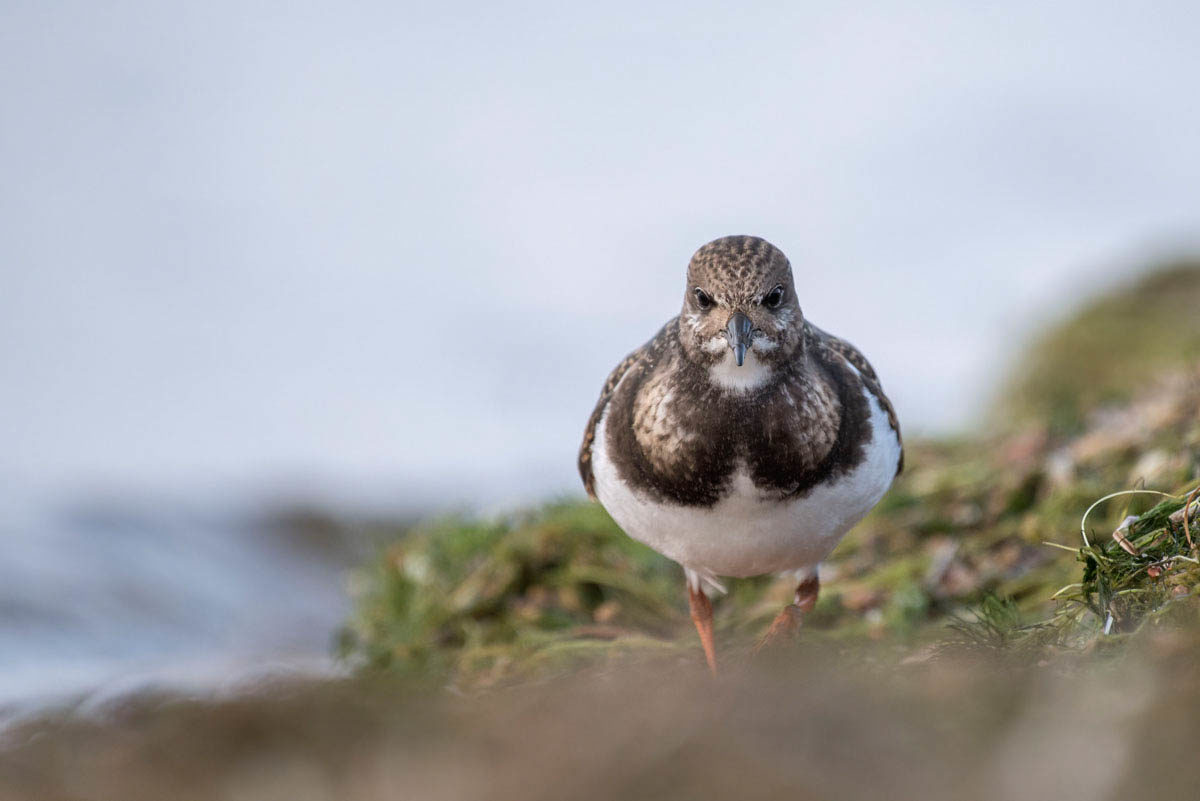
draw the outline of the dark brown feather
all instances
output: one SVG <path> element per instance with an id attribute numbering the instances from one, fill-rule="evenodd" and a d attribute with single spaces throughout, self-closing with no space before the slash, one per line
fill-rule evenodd
<path id="1" fill-rule="evenodd" d="M 887 415 L 889 423 L 901 445 L 901 453 L 896 473 L 898 476 L 903 469 L 904 463 L 903 441 L 897 416 L 893 405 L 884 392 L 877 375 L 870 363 L 860 351 L 848 342 L 831 334 L 809 323 L 808 327 L 812 334 L 828 348 L 842 357 L 859 372 L 867 388 L 876 398 Z"/>
<path id="2" fill-rule="evenodd" d="M 588 421 L 579 453 L 577 465 L 587 493 L 592 499 L 596 499 L 591 452 L 597 426 L 610 399 L 619 383 L 631 366 L 635 364 L 645 351 L 650 342 L 625 357 L 609 375 L 602 389 L 600 396 Z"/>

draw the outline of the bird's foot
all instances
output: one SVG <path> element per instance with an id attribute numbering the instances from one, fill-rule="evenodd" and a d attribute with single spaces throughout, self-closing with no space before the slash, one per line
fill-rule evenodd
<path id="1" fill-rule="evenodd" d="M 800 629 L 803 616 L 814 609 L 818 598 L 820 586 L 817 574 L 813 572 L 802 579 L 797 587 L 794 598 L 794 603 L 787 606 L 777 615 L 755 648 L 755 654 L 764 648 L 795 637 Z"/>
<path id="2" fill-rule="evenodd" d="M 794 638 L 799 632 L 804 611 L 796 604 L 790 604 L 780 611 L 759 641 L 754 650 L 756 654 L 764 649 Z"/>

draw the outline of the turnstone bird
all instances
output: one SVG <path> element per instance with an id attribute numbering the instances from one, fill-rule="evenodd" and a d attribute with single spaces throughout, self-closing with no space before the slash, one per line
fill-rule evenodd
<path id="1" fill-rule="evenodd" d="M 585 431 L 578 464 L 587 493 L 600 502 L 625 532 L 683 566 L 691 610 L 710 669 L 716 671 L 710 592 L 725 592 L 719 577 L 746 577 L 769 573 L 791 573 L 798 581 L 794 602 L 777 616 L 763 640 L 793 629 L 815 604 L 819 589 L 817 566 L 849 530 L 881 499 L 904 464 L 897 417 L 871 365 L 857 348 L 811 324 L 801 312 L 788 259 L 772 244 L 753 236 L 730 236 L 705 244 L 690 259 L 682 311 L 644 345 L 626 357 L 608 377 Z"/>

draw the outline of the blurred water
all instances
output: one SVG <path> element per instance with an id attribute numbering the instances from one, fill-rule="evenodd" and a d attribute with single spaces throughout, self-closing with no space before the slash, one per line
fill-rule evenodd
<path id="1" fill-rule="evenodd" d="M 353 555 L 342 544 L 298 537 L 285 527 L 245 511 L 209 514 L 171 503 L 90 503 L 65 506 L 10 492 L 0 496 L 0 539 L 5 557 L 0 561 L 0 709 L 79 696 L 100 697 L 150 687 L 216 687 L 265 670 L 332 670 L 331 636 L 349 608 L 343 578 Z"/>

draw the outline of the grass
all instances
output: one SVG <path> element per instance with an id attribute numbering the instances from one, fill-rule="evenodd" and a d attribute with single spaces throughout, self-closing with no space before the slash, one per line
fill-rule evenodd
<path id="1" fill-rule="evenodd" d="M 1193 490 L 1186 494 L 1163 501 L 1141 515 L 1131 519 L 1120 535 L 1096 541 L 1087 540 L 1076 554 L 1083 567 L 1082 580 L 1076 585 L 1069 585 L 1058 594 L 1067 608 L 1058 617 L 1075 622 L 1086 616 L 1102 624 L 1104 633 L 1135 631 L 1149 616 L 1161 616 L 1176 600 L 1189 598 L 1200 584 L 1200 562 L 1191 529 L 1200 535 L 1200 511 Z"/>
<path id="2" fill-rule="evenodd" d="M 450 675 L 484 684 L 505 675 L 570 666 L 597 653 L 597 643 L 618 642 L 619 647 L 652 647 L 686 617 L 676 599 L 679 589 L 675 565 L 623 535 L 600 506 L 562 501 L 499 520 L 443 519 L 411 530 L 392 543 L 356 581 L 360 612 L 341 636 L 342 653 L 364 667 L 392 670 L 411 675 Z"/>

